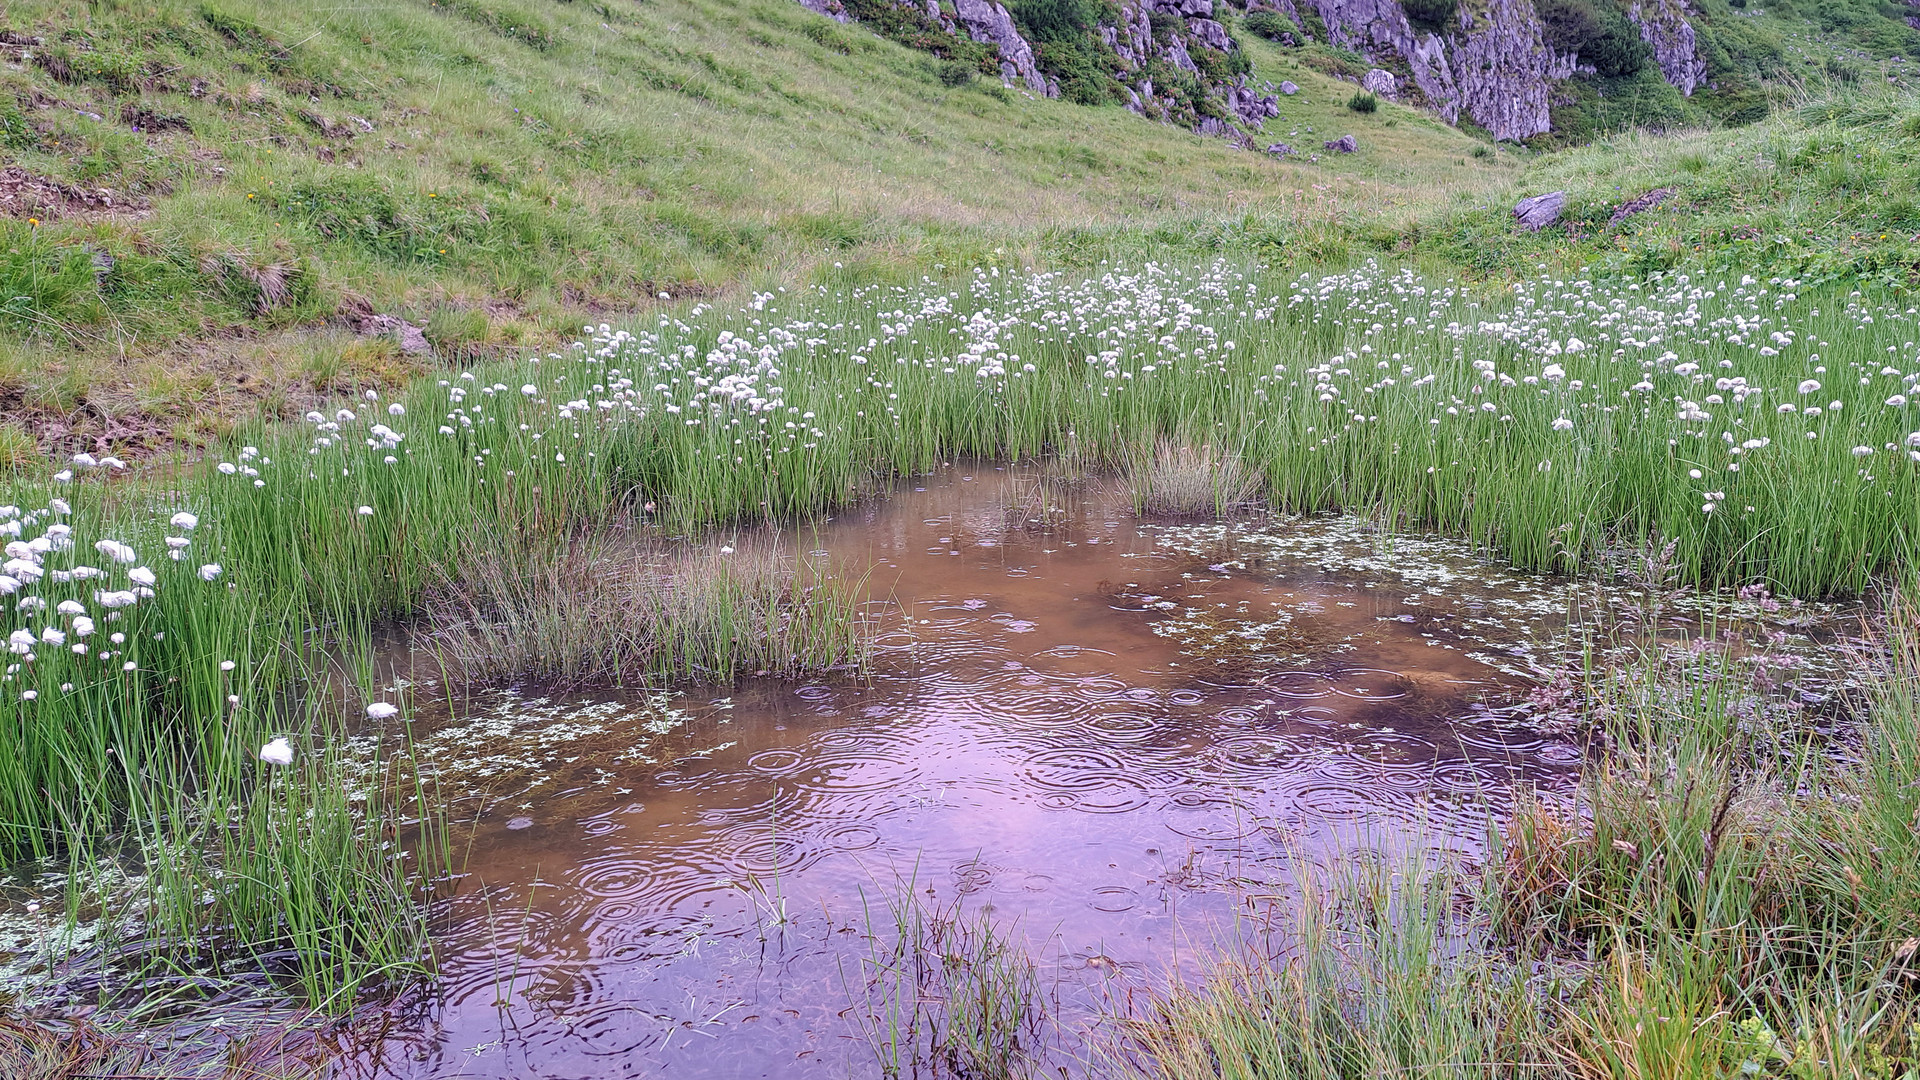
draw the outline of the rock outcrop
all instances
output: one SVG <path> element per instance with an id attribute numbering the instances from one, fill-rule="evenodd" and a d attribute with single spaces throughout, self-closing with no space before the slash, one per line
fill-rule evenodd
<path id="1" fill-rule="evenodd" d="M 1021 81 L 1033 92 L 1050 97 L 1058 97 L 1058 87 L 1040 72 L 1031 46 L 1020 33 L 1007 9 L 991 0 L 953 0 L 957 18 L 974 41 L 993 44 L 998 47 L 1001 76 L 1006 83 Z M 937 0 L 928 7 L 930 15 L 939 18 L 940 9 Z"/>
<path id="2" fill-rule="evenodd" d="M 808 8 L 845 22 L 852 15 L 892 23 L 899 8 L 919 27 L 962 37 L 993 48 L 980 62 L 990 69 L 996 61 L 1004 81 L 1053 98 L 1066 78 L 1076 100 L 1092 102 L 1111 96 L 1139 114 L 1260 148 L 1254 137 L 1279 112 L 1278 97 L 1299 92 L 1292 82 L 1254 87 L 1245 76 L 1224 73 L 1247 70 L 1230 29 L 1236 8 L 1268 13 L 1290 22 L 1298 33 L 1262 30 L 1279 40 L 1308 42 L 1323 36 L 1330 45 L 1362 55 L 1372 67 L 1359 82 L 1378 96 L 1430 109 L 1448 124 L 1468 117 L 1499 140 L 1520 141 L 1551 131 L 1554 84 L 1596 71 L 1575 53 L 1555 51 L 1534 0 L 1459 0 L 1444 16 L 1428 13 L 1416 26 L 1402 0 L 1231 0 L 1154 0 L 1116 0 L 1089 34 L 1097 36 L 1108 83 L 1090 85 L 1084 71 L 1048 71 L 1002 0 L 798 0 Z M 1666 80 L 1688 96 L 1705 83 L 1706 66 L 1687 0 L 1619 0 Z M 901 39 L 924 43 L 926 34 L 917 30 Z"/>
<path id="3" fill-rule="evenodd" d="M 1555 55 L 1545 44 L 1541 22 L 1531 0 L 1490 0 L 1477 18 L 1464 7 L 1460 10 L 1462 29 L 1456 53 L 1463 110 L 1500 140 L 1519 140 L 1551 130 L 1549 99 L 1551 83 L 1574 76 L 1577 57 Z"/>
<path id="4" fill-rule="evenodd" d="M 1696 31 L 1686 17 L 1686 0 L 1634 0 L 1628 10 L 1629 19 L 1636 27 L 1642 40 L 1651 47 L 1656 62 L 1665 80 L 1688 96 L 1705 81 L 1707 65 L 1698 48 Z"/>

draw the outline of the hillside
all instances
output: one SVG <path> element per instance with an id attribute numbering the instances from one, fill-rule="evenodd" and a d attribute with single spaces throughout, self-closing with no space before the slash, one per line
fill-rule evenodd
<path id="1" fill-rule="evenodd" d="M 1725 248 L 1748 260 L 1764 233 L 1766 260 L 1867 268 L 1896 282 L 1911 274 L 1912 145 L 1903 66 L 1887 56 L 1907 28 L 1879 7 L 1848 23 L 1847 6 L 1694 7 L 1699 49 L 1727 58 L 1728 25 L 1774 63 L 1745 84 L 1772 117 L 1731 128 L 1712 87 L 1683 98 L 1666 82 L 1631 100 L 1588 78 L 1554 106 L 1594 130 L 1635 122 L 1700 126 L 1681 138 L 1600 135 L 1571 153 L 1498 142 L 1398 80 L 1400 100 L 1355 94 L 1372 61 L 1338 44 L 1339 22 L 1295 8 L 1300 36 L 1275 30 L 1275 5 L 1187 20 L 1185 34 L 1231 33 L 1235 85 L 1273 99 L 1273 115 L 1210 138 L 1167 82 L 1134 102 L 990 75 L 999 52 L 962 62 L 895 26 L 832 19 L 794 2 L 415 0 L 380 8 L 315 8 L 279 0 L 88 4 L 27 0 L 0 16 L 0 136 L 6 159 L 0 178 L 0 469 L 82 449 L 146 455 L 201 443 L 252 412 L 294 416 L 321 394 L 395 382 L 428 364 L 555 344 L 589 323 L 741 288 L 943 274 L 971 264 L 1089 265 L 1099 260 L 1246 250 L 1276 263 L 1337 264 L 1376 253 L 1499 278 L 1544 261 L 1644 272 Z M 1507 213 L 1515 196 L 1565 187 L 1574 191 L 1568 226 L 1528 235 Z M 1666 187 L 1680 193 L 1653 213 L 1606 225 L 1619 204 Z M 1175 32 L 1162 12 L 1146 20 L 1153 42 Z M 1038 43 L 1035 64 L 1059 65 L 1060 44 Z M 1356 153 L 1323 152 L 1321 144 L 1350 133 Z M 1034 3 L 1011 9 L 1030 29 Z M 1825 116 L 1804 101 L 1842 101 Z"/>
<path id="2" fill-rule="evenodd" d="M 789 282 L 817 272 L 912 275 L 986 260 L 1021 261 L 1056 237 L 1083 256 L 1165 225 L 1253 211 L 1303 223 L 1496 183 L 1514 163 L 1421 114 L 1395 107 L 1364 117 L 1344 108 L 1350 89 L 1269 49 L 1254 53 L 1261 73 L 1302 85 L 1273 127 L 1304 142 L 1355 133 L 1363 152 L 1317 164 L 1280 162 L 1111 108 L 1042 99 L 983 78 L 955 82 L 934 57 L 811 13 L 790 0 L 525 4 L 480 0 L 319 9 L 282 0 L 210 0 L 205 4 L 17 3 L 6 8 L 3 113 L 8 170 L 0 180 L 6 304 L 0 308 L 0 461 L 106 441 L 133 452 L 202 437 L 255 405 L 296 414 L 305 395 L 395 378 L 420 362 L 391 330 L 405 320 L 443 357 L 544 343 L 665 294 L 678 300 L 742 283 Z"/>

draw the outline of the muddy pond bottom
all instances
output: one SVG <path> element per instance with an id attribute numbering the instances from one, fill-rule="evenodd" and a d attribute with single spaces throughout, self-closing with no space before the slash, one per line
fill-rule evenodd
<path id="1" fill-rule="evenodd" d="M 502 692 L 450 721 L 456 742 L 506 746 L 461 765 L 488 799 L 459 889 L 440 919 L 441 989 L 432 1002 L 346 1066 L 349 1075 L 446 1078 L 865 1077 L 882 1075 L 886 1019 L 870 984 L 875 960 L 894 946 L 894 912 L 909 894 L 924 910 L 990 920 L 1037 961 L 1055 1053 L 1070 1073 L 1106 1016 L 1283 925 L 1298 875 L 1345 861 L 1475 852 L 1519 783 L 1563 789 L 1575 775 L 1579 749 L 1514 723 L 1508 710 L 1565 629 L 1562 586 L 1485 562 L 1460 543 L 1381 536 L 1344 518 L 1191 525 L 1141 520 L 1111 498 L 988 467 L 941 472 L 883 501 L 801 530 L 739 539 L 864 573 L 882 629 L 872 676 L 748 684 L 720 693 L 553 698 Z"/>

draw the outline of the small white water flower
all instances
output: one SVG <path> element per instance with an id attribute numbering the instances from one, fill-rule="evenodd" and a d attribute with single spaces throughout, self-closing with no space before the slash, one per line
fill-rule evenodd
<path id="1" fill-rule="evenodd" d="M 259 752 L 259 756 L 262 761 L 272 765 L 290 765 L 294 758 L 294 751 L 287 739 L 283 737 L 277 737 L 265 744 Z"/>
<path id="2" fill-rule="evenodd" d="M 371 719 L 384 719 L 392 717 L 398 714 L 399 710 L 397 706 L 384 702 L 376 702 L 366 706 L 366 715 Z"/>

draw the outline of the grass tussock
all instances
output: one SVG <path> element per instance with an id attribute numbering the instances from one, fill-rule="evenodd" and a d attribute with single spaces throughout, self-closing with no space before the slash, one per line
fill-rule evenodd
<path id="1" fill-rule="evenodd" d="M 462 560 L 455 576 L 438 589 L 427 614 L 427 637 L 466 678 L 482 681 L 529 679 L 563 686 L 656 684 L 675 678 L 725 682 L 739 675 L 788 675 L 865 666 L 869 655 L 867 625 L 854 584 L 767 550 L 695 556 L 661 554 L 607 540 L 585 540 L 555 552 L 484 549 Z"/>
<path id="2" fill-rule="evenodd" d="M 1155 516 L 1186 517 L 1226 516 L 1247 507 L 1257 497 L 1263 485 L 1259 474 L 1245 465 L 1238 456 L 1218 450 L 1210 444 L 1198 446 L 1162 440 L 1152 452 L 1129 470 L 1124 481 L 1136 513 Z"/>

